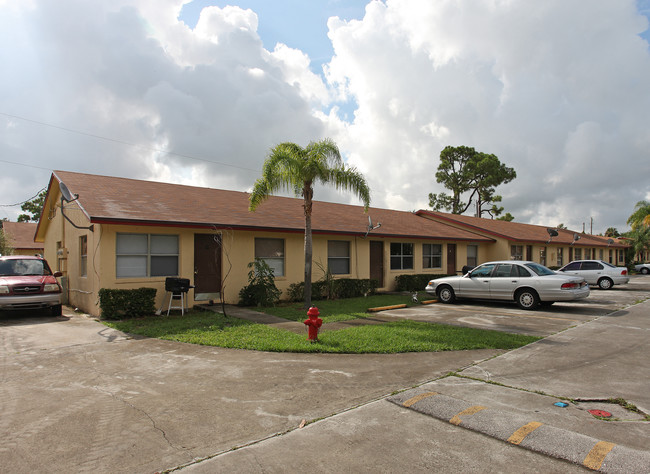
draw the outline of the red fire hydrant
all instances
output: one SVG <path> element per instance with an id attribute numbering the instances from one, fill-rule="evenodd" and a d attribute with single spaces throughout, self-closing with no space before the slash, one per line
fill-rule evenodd
<path id="1" fill-rule="evenodd" d="M 318 317 L 320 313 L 317 307 L 313 306 L 309 308 L 307 315 L 310 318 L 304 321 L 304 323 L 308 328 L 308 341 L 315 342 L 313 341 L 318 341 L 318 334 L 319 330 L 322 325 L 322 319 Z"/>

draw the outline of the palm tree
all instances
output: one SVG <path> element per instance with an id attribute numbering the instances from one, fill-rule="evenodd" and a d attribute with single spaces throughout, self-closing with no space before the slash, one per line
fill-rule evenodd
<path id="1" fill-rule="evenodd" d="M 643 261 L 643 256 L 646 252 L 650 250 L 650 227 L 645 226 L 641 226 L 632 230 L 626 234 L 634 251 L 635 259 L 639 261 Z"/>
<path id="2" fill-rule="evenodd" d="M 643 200 L 638 202 L 635 206 L 635 210 L 632 215 L 628 218 L 627 223 L 631 226 L 633 230 L 641 226 L 650 226 L 650 202 Z"/>
<path id="3" fill-rule="evenodd" d="M 337 146 L 330 138 L 315 142 L 310 142 L 305 149 L 291 142 L 282 143 L 272 148 L 263 166 L 262 177 L 257 180 L 249 199 L 249 210 L 254 211 L 258 205 L 275 192 L 281 190 L 290 190 L 303 197 L 304 202 L 305 230 L 304 250 L 305 256 L 304 288 L 305 308 L 311 307 L 312 245 L 312 230 L 311 225 L 313 190 L 314 183 L 332 184 L 337 188 L 355 193 L 363 202 L 366 212 L 370 203 L 370 190 L 363 176 L 354 168 L 345 166 Z"/>

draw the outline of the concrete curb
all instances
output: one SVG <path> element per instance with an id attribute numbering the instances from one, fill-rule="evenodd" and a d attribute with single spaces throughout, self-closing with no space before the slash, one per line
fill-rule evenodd
<path id="1" fill-rule="evenodd" d="M 550 456 L 577 464 L 599 472 L 610 473 L 650 472 L 650 452 L 633 449 L 535 421 L 523 415 L 490 408 L 489 406 L 473 405 L 467 401 L 451 397 L 435 392 L 428 392 L 415 389 L 386 398 L 392 403 L 477 432 Z"/>

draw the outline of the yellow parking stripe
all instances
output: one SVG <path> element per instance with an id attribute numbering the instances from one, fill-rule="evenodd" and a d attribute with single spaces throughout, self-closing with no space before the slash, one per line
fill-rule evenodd
<path id="1" fill-rule="evenodd" d="M 435 392 L 426 392 L 421 394 L 420 394 L 409 399 L 402 403 L 404 407 L 409 407 L 418 402 L 426 398 L 437 395 L 439 393 Z"/>
<path id="2" fill-rule="evenodd" d="M 599 470 L 605 458 L 613 448 L 616 444 L 604 441 L 600 441 L 594 445 L 594 446 L 586 457 L 583 463 L 584 466 L 593 470 Z"/>
<path id="3" fill-rule="evenodd" d="M 472 415 L 482 410 L 487 408 L 488 407 L 476 405 L 464 410 L 457 414 L 449 420 L 449 422 L 455 425 L 459 425 L 462 421 L 461 416 Z"/>
<path id="4" fill-rule="evenodd" d="M 531 433 L 538 428 L 543 425 L 543 423 L 537 422 L 530 422 L 517 430 L 509 437 L 507 441 L 513 444 L 518 445 Z"/>

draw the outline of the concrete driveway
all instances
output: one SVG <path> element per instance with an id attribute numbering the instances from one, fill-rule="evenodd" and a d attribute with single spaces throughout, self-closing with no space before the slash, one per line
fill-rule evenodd
<path id="1" fill-rule="evenodd" d="M 624 292 L 613 291 L 565 313 L 554 307 L 535 320 L 550 334 L 564 327 L 576 327 L 514 352 L 476 351 L 382 355 L 283 354 L 231 350 L 147 339 L 133 339 L 78 314 L 55 318 L 24 317 L 11 319 L 0 314 L 0 410 L 0 464 L 2 472 L 155 472 L 174 468 L 202 472 L 283 472 L 290 470 L 377 472 L 425 472 L 507 472 L 515 470 L 538 472 L 578 472 L 584 468 L 449 423 L 434 416 L 389 402 L 387 396 L 405 390 L 436 391 L 452 399 L 487 404 L 497 411 L 539 415 L 541 421 L 565 430 L 608 441 L 640 451 L 650 445 L 647 421 L 609 422 L 595 419 L 582 408 L 556 409 L 553 396 L 576 396 L 586 399 L 617 395 L 644 408 L 643 385 L 649 378 L 647 325 L 641 324 L 650 312 L 649 302 L 634 306 L 622 314 L 598 317 L 650 295 L 650 276 Z M 526 316 L 517 316 L 514 307 L 461 304 L 458 318 L 472 317 L 465 309 L 474 307 L 477 317 L 510 315 L 509 326 L 523 326 Z M 440 306 L 426 307 L 436 319 Z M 452 370 L 459 376 L 441 378 Z M 541 390 L 546 396 L 524 390 Z M 505 385 L 486 384 L 488 379 Z"/>

